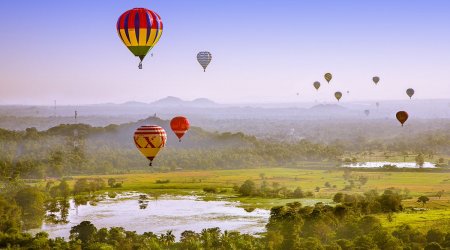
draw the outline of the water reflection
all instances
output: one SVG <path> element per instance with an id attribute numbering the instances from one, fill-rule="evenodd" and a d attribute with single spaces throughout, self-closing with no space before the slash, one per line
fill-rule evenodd
<path id="1" fill-rule="evenodd" d="M 247 209 L 247 211 L 242 208 L 238 207 L 239 203 L 224 201 L 204 201 L 195 196 L 161 196 L 157 201 L 152 197 L 146 195 L 135 193 L 130 193 L 123 195 L 117 195 L 113 199 L 106 195 L 98 198 L 94 207 L 90 202 L 81 201 L 87 205 L 80 205 L 79 200 L 76 207 L 75 200 L 69 200 L 70 208 L 66 217 L 68 224 L 59 224 L 45 223 L 41 229 L 48 232 L 51 237 L 68 237 L 71 228 L 83 221 L 87 220 L 92 222 L 97 228 L 106 227 L 122 227 L 127 230 L 134 231 L 141 234 L 145 232 L 153 232 L 159 234 L 164 233 L 169 230 L 173 231 L 174 235 L 178 238 L 183 231 L 188 230 L 199 232 L 205 228 L 219 227 L 222 230 L 235 230 L 240 232 L 253 234 L 265 231 L 265 226 L 269 217 L 269 211 L 260 209 Z"/>
<path id="2" fill-rule="evenodd" d="M 389 169 L 396 168 L 435 168 L 437 167 L 433 164 L 429 162 L 425 162 L 422 167 L 418 165 L 414 162 L 361 162 L 359 163 L 345 164 L 341 166 L 343 167 L 356 168 L 385 168 Z"/>

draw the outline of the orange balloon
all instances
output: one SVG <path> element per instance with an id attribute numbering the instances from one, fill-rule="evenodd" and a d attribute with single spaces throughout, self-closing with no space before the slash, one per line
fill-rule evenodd
<path id="1" fill-rule="evenodd" d="M 181 139 L 189 129 L 191 127 L 187 118 L 182 116 L 178 116 L 178 117 L 173 118 L 170 123 L 171 128 L 176 135 L 179 139 L 180 143 L 181 141 Z"/>
<path id="2" fill-rule="evenodd" d="M 407 121 L 409 116 L 407 112 L 405 111 L 399 111 L 400 112 L 397 112 L 396 116 L 397 120 L 402 124 L 402 127 L 406 121 Z"/>

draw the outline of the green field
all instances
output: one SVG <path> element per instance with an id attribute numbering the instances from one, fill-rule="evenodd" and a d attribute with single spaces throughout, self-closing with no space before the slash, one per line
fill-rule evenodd
<path id="1" fill-rule="evenodd" d="M 106 191 L 120 192 L 125 191 L 136 191 L 148 193 L 154 196 L 163 194 L 186 195 L 190 194 L 203 195 L 205 200 L 212 200 L 223 199 L 241 202 L 241 207 L 262 208 L 267 209 L 290 202 L 298 201 L 305 205 L 312 205 L 317 202 L 332 203 L 332 198 L 335 193 L 340 192 L 349 183 L 343 178 L 344 170 L 301 170 L 282 168 L 263 168 L 259 169 L 225 170 L 190 171 L 184 171 L 164 173 L 140 173 L 117 175 L 85 176 L 76 176 L 70 181 L 72 185 L 78 178 L 101 178 L 106 180 L 113 177 L 124 185 L 120 188 L 107 188 Z M 387 227 L 392 229 L 404 223 L 412 225 L 420 230 L 425 231 L 438 225 L 444 226 L 450 230 L 450 194 L 445 194 L 439 199 L 434 195 L 441 190 L 450 190 L 450 173 L 424 172 L 383 172 L 351 171 L 351 178 L 357 180 L 361 175 L 369 178 L 365 185 L 358 185 L 350 191 L 344 191 L 350 193 L 361 193 L 374 189 L 380 191 L 392 187 L 408 191 L 410 198 L 402 203 L 409 211 L 394 214 L 393 221 L 389 222 L 385 215 L 379 215 L 380 218 Z M 305 191 L 310 191 L 314 192 L 314 198 L 294 199 L 249 197 L 239 197 L 233 190 L 233 185 L 241 185 L 246 179 L 251 179 L 258 185 L 262 183 L 261 174 L 264 174 L 264 179 L 270 183 L 277 182 L 282 186 L 292 189 L 300 187 Z M 422 204 L 416 202 L 419 195 L 426 195 L 430 197 L 430 201 L 423 207 L 424 211 L 410 211 L 414 208 L 422 208 Z M 218 194 L 206 194 L 202 191 L 204 187 L 215 187 L 223 191 Z M 156 180 L 168 180 L 171 182 L 164 184 L 157 184 Z M 334 188 L 324 188 L 326 182 L 330 183 Z M 320 187 L 320 191 L 316 192 L 315 187 Z"/>
<path id="2" fill-rule="evenodd" d="M 329 199 L 337 192 L 341 191 L 349 183 L 343 179 L 344 170 L 303 170 L 280 168 L 262 168 L 260 169 L 224 170 L 190 171 L 184 171 L 164 173 L 141 173 L 117 175 L 85 176 L 80 176 L 74 177 L 73 183 L 76 179 L 83 178 L 101 178 L 105 179 L 112 178 L 123 182 L 123 187 L 112 189 L 116 191 L 130 191 L 172 193 L 177 193 L 181 194 L 200 191 L 205 187 L 214 187 L 228 190 L 227 194 L 231 194 L 232 187 L 235 185 L 241 185 L 245 180 L 250 179 L 259 185 L 262 181 L 260 175 L 263 174 L 266 181 L 270 183 L 277 182 L 282 186 L 292 189 L 299 187 L 306 191 L 314 191 L 315 197 Z M 416 172 L 365 172 L 351 171 L 351 177 L 356 179 L 361 176 L 368 177 L 368 182 L 362 186 L 358 185 L 349 192 L 353 192 L 362 193 L 369 190 L 375 189 L 381 191 L 387 188 L 392 187 L 404 190 L 408 189 L 411 196 L 415 196 L 424 195 L 433 196 L 440 190 L 450 190 L 450 173 Z M 170 182 L 166 184 L 157 184 L 156 180 L 169 180 Z M 337 186 L 334 188 L 324 188 L 325 182 L 329 182 L 331 186 Z M 313 190 L 317 187 L 321 188 L 318 193 Z"/>

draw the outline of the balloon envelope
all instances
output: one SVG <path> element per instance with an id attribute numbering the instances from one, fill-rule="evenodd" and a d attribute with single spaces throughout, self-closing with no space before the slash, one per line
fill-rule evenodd
<path id="1" fill-rule="evenodd" d="M 137 129 L 134 134 L 134 142 L 136 146 L 143 156 L 144 155 L 150 162 L 150 167 L 152 164 L 152 162 L 162 148 L 164 148 L 166 144 L 167 136 L 165 131 L 162 127 L 155 125 L 150 125 L 148 126 L 142 126 Z"/>
<path id="2" fill-rule="evenodd" d="M 317 81 L 313 83 L 313 85 L 317 91 L 319 89 L 321 84 L 319 84 L 321 83 Z"/>
<path id="3" fill-rule="evenodd" d="M 329 83 L 332 79 L 332 74 L 330 73 L 326 73 L 324 76 L 325 80 Z"/>
<path id="4" fill-rule="evenodd" d="M 370 114 L 370 110 L 364 110 L 365 115 L 368 116 Z"/>
<path id="5" fill-rule="evenodd" d="M 206 51 L 202 51 L 197 54 L 197 60 L 203 68 L 205 72 L 208 65 L 209 65 L 212 59 L 212 54 L 210 52 Z"/>
<path id="6" fill-rule="evenodd" d="M 134 8 L 123 13 L 119 18 L 117 24 L 117 32 L 122 41 L 125 45 L 135 56 L 140 58 L 142 61 L 150 50 L 158 43 L 163 31 L 163 24 L 160 16 L 151 10 L 144 8 Z"/>
<path id="7" fill-rule="evenodd" d="M 170 123 L 171 128 L 172 130 L 176 135 L 179 139 L 181 142 L 181 139 L 189 129 L 191 127 L 187 118 L 182 116 L 178 116 L 178 117 L 173 118 Z"/>
<path id="8" fill-rule="evenodd" d="M 373 76 L 373 81 L 375 84 L 379 84 L 378 83 L 380 80 L 381 79 L 377 76 L 376 76 L 374 78 Z"/>
<path id="9" fill-rule="evenodd" d="M 400 111 L 396 113 L 396 116 L 397 120 L 402 124 L 403 127 L 404 123 L 408 120 L 408 116 L 409 117 L 407 112 L 405 111 Z"/>
<path id="10" fill-rule="evenodd" d="M 342 93 L 340 92 L 336 92 L 335 94 L 335 98 L 339 101 L 341 99 L 342 95 Z"/>
<path id="11" fill-rule="evenodd" d="M 414 94 L 415 93 L 414 89 L 410 88 L 409 87 L 406 91 L 407 94 L 410 98 L 411 100 L 411 98 Z"/>

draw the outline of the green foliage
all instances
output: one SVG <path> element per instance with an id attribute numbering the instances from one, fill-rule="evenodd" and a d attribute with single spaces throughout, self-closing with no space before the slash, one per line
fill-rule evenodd
<path id="1" fill-rule="evenodd" d="M 240 187 L 239 189 L 239 193 L 243 196 L 250 196 L 256 193 L 256 186 L 254 182 L 250 180 L 246 180 Z"/>
<path id="2" fill-rule="evenodd" d="M 21 208 L 23 221 L 23 227 L 26 229 L 37 228 L 41 226 L 45 215 L 45 210 L 44 206 L 45 200 L 45 195 L 42 191 L 37 188 L 33 187 L 25 187 L 17 193 L 14 199 L 19 207 Z"/>
<path id="3" fill-rule="evenodd" d="M 424 206 L 429 200 L 430 199 L 426 196 L 420 196 L 417 201 L 417 202 L 421 202 L 423 205 Z"/>
<path id="4" fill-rule="evenodd" d="M 217 193 L 218 191 L 216 187 L 204 187 L 203 190 L 204 192 L 209 193 Z"/>
<path id="5" fill-rule="evenodd" d="M 21 228 L 21 211 L 19 207 L 14 203 L 7 199 L 1 195 L 0 196 L 0 233 L 3 233 L 16 230 L 20 230 Z"/>
<path id="6" fill-rule="evenodd" d="M 415 161 L 417 165 L 422 167 L 424 164 L 425 160 L 423 154 L 419 154 L 415 157 Z"/>

